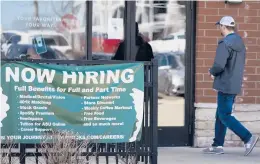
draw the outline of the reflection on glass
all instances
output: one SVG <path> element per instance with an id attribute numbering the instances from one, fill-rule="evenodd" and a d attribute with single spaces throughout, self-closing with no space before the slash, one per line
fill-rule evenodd
<path id="1" fill-rule="evenodd" d="M 100 1 L 93 1 L 93 14 L 92 37 L 92 56 L 93 60 L 110 60 L 114 55 L 120 43 L 123 39 L 124 31 L 123 21 L 124 17 L 124 6 L 125 2 L 123 0 L 119 1 L 109 0 L 104 0 Z"/>
<path id="2" fill-rule="evenodd" d="M 158 62 L 159 66 L 158 71 L 158 91 L 159 91 L 158 122 L 159 126 L 184 126 L 185 113 L 184 106 L 184 97 L 183 99 L 184 92 L 185 70 L 184 61 L 186 44 L 185 31 L 186 22 L 185 7 L 181 2 L 169 0 L 167 1 L 158 1 L 138 0 L 136 3 L 136 20 L 139 25 L 140 32 L 152 47 L 155 58 Z"/>
<path id="3" fill-rule="evenodd" d="M 16 58 L 20 58 L 47 59 L 78 60 L 83 58 L 85 54 L 83 38 L 85 38 L 85 29 L 86 25 L 85 16 L 85 1 L 43 1 L 35 0 L 33 1 L 2 1 L 1 16 L 1 56 L 9 59 Z"/>

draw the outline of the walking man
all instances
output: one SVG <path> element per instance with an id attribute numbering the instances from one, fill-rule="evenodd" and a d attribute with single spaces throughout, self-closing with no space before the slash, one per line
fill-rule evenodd
<path id="1" fill-rule="evenodd" d="M 218 92 L 217 99 L 217 105 L 215 127 L 215 137 L 213 143 L 210 147 L 203 150 L 204 153 L 219 154 L 223 154 L 224 152 L 223 148 L 227 127 L 231 130 L 244 142 L 245 146 L 245 156 L 250 154 L 254 148 L 259 138 L 260 137 L 252 135 L 232 114 L 232 108 L 236 97 L 241 91 L 242 86 L 245 63 L 246 48 L 242 39 L 239 35 L 235 33 L 235 23 L 234 19 L 230 16 L 224 16 L 217 24 L 222 35 L 223 39 L 219 41 L 217 47 L 216 54 L 213 66 L 209 70 L 210 76 L 214 79 L 213 88 L 215 90 Z"/>

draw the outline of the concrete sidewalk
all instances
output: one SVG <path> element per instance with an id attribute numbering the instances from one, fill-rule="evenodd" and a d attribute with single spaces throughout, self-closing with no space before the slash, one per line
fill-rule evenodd
<path id="1" fill-rule="evenodd" d="M 244 149 L 242 148 L 225 148 L 225 154 L 221 155 L 213 155 L 203 154 L 201 148 L 178 147 L 172 147 L 170 148 L 158 148 L 158 164 L 260 164 L 260 148 L 255 148 L 253 152 L 248 156 L 247 157 L 243 156 Z M 34 157 L 27 157 L 26 160 L 26 164 L 36 164 L 35 159 Z M 91 157 L 90 156 L 89 164 L 97 164 L 95 156 Z M 102 158 L 99 158 L 99 164 L 106 164 L 106 160 L 104 157 L 100 157 Z M 115 158 L 116 157 L 110 157 L 109 160 L 109 164 L 114 164 L 116 163 Z M 39 164 L 45 164 L 45 161 L 44 163 L 41 157 L 39 159 Z M 13 163 L 14 164 L 19 164 L 18 159 L 12 158 L 17 162 Z M 85 164 L 86 164 L 86 158 L 82 156 L 82 159 L 85 159 L 85 162 L 81 162 Z M 143 164 L 146 162 L 140 162 L 137 164 Z M 124 162 L 119 162 L 120 164 L 124 164 Z"/>
<path id="2" fill-rule="evenodd" d="M 221 155 L 202 154 L 202 149 L 200 148 L 178 147 L 175 147 L 173 148 L 158 148 L 158 164 L 260 164 L 260 148 L 255 148 L 252 153 L 248 156 L 243 156 L 244 150 L 245 149 L 241 147 L 239 148 L 225 148 L 225 154 Z"/>

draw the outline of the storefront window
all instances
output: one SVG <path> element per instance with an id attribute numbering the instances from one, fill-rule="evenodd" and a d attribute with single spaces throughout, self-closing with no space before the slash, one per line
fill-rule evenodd
<path id="1" fill-rule="evenodd" d="M 92 56 L 93 60 L 110 60 L 114 55 L 115 54 L 120 43 L 122 41 L 124 37 L 124 24 L 123 26 L 124 18 L 125 3 L 123 0 L 119 1 L 109 0 L 103 0 L 101 1 L 93 1 L 93 14 L 92 37 Z"/>
<path id="2" fill-rule="evenodd" d="M 85 30 L 86 22 L 85 18 L 86 10 L 86 6 L 84 1 L 46 1 L 35 0 L 31 1 L 2 1 L 1 4 L 1 56 L 11 59 L 16 58 L 58 59 L 61 60 L 81 60 L 85 55 L 85 45 L 84 41 L 85 37 Z"/>
<path id="3" fill-rule="evenodd" d="M 166 1 L 158 1 L 138 0 L 136 3 L 136 20 L 139 25 L 139 30 L 144 40 L 148 42 L 151 46 L 155 57 L 158 61 L 159 66 L 158 71 L 158 89 L 160 98 L 158 101 L 159 104 L 158 109 L 158 127 L 180 127 L 185 125 L 185 101 L 183 96 L 185 88 L 185 67 L 184 63 L 186 44 L 185 34 L 186 24 L 185 6 L 179 2 L 170 0 Z"/>

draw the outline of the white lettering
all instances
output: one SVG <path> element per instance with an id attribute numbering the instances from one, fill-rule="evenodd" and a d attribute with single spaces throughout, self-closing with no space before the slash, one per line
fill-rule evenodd
<path id="1" fill-rule="evenodd" d="M 42 72 L 40 69 L 37 69 L 37 73 L 38 81 L 42 83 L 46 77 L 47 84 L 48 83 L 52 83 L 53 79 L 55 75 L 55 70 L 51 70 L 51 73 L 50 70 L 46 69 L 45 68 Z"/>
<path id="2" fill-rule="evenodd" d="M 114 83 L 119 83 L 120 70 L 116 70 L 115 73 L 113 71 L 109 70 L 107 72 L 107 83 L 110 83 L 111 82 L 111 78 Z"/>
<path id="3" fill-rule="evenodd" d="M 105 82 L 105 77 L 106 75 L 104 71 L 100 71 L 100 78 L 99 81 L 100 79 L 99 83 L 101 84 L 104 84 Z"/>
<path id="4" fill-rule="evenodd" d="M 84 72 L 71 72 L 63 71 L 63 81 L 62 79 L 63 84 L 67 84 L 69 80 L 70 80 L 72 84 L 77 84 L 75 83 L 82 84 L 91 84 L 89 83 L 96 84 L 102 84 L 106 83 L 108 84 L 115 83 L 119 83 L 121 79 L 122 83 L 132 83 L 134 80 L 134 71 L 131 69 L 126 69 L 121 72 L 120 71 L 122 70 L 117 70 L 113 71 L 111 70 L 95 72 L 95 71 L 88 72 L 82 73 Z M 55 70 L 43 69 L 23 68 L 20 73 L 19 67 L 16 67 L 13 69 L 9 67 L 6 67 L 6 82 L 10 82 L 12 78 L 13 82 L 19 82 L 20 78 L 25 82 L 33 82 L 37 77 L 38 82 L 42 83 L 43 82 L 52 83 L 54 79 L 55 74 Z M 120 92 L 122 92 L 121 89 Z"/>
<path id="5" fill-rule="evenodd" d="M 23 81 L 28 82 L 33 82 L 35 78 L 36 75 L 34 70 L 31 68 L 24 68 L 21 72 L 21 76 L 23 80 Z M 28 79 L 26 75 L 28 73 L 29 73 L 30 73 L 30 77 Z"/>
<path id="6" fill-rule="evenodd" d="M 126 69 L 122 71 L 121 76 L 121 80 L 125 83 L 132 83 L 134 79 L 134 74 L 133 76 L 134 71 L 131 69 Z M 128 72 L 129 74 L 127 77 Z"/>
<path id="7" fill-rule="evenodd" d="M 37 74 L 37 78 L 38 82 L 42 82 L 41 83 L 46 79 L 47 83 L 52 83 L 53 80 L 55 75 L 55 70 L 51 70 L 45 69 L 43 71 L 40 69 L 36 69 L 36 72 L 34 69 L 30 68 L 23 68 L 21 72 L 21 77 L 24 82 L 33 82 L 35 79 Z M 18 67 L 15 67 L 14 69 L 14 73 L 13 71 L 10 67 L 6 67 L 6 82 L 10 82 L 11 80 L 11 79 L 16 82 L 19 82 L 20 76 L 20 72 Z"/>
<path id="8" fill-rule="evenodd" d="M 63 76 L 64 74 L 63 79 L 63 84 L 67 84 L 68 83 L 68 79 L 71 79 L 72 80 L 72 84 L 76 84 L 77 76 L 76 78 L 76 73 L 74 72 L 73 71 L 71 75 L 67 74 L 69 73 L 65 71 L 63 71 Z"/>
<path id="9" fill-rule="evenodd" d="M 13 71 L 10 67 L 6 67 L 6 82 L 10 82 L 10 78 L 12 77 L 12 78 L 15 82 L 19 82 L 19 68 L 17 67 L 15 67 L 15 72 L 13 72 Z"/>
<path id="10" fill-rule="evenodd" d="M 84 76 L 82 72 L 78 72 L 79 76 L 78 84 L 83 84 L 84 80 Z"/>
<path id="11" fill-rule="evenodd" d="M 98 73 L 96 72 L 86 72 L 86 77 L 87 75 L 86 79 L 86 83 L 89 84 L 90 82 L 91 79 L 93 83 L 94 84 L 98 84 L 97 77 L 98 77 Z"/>

